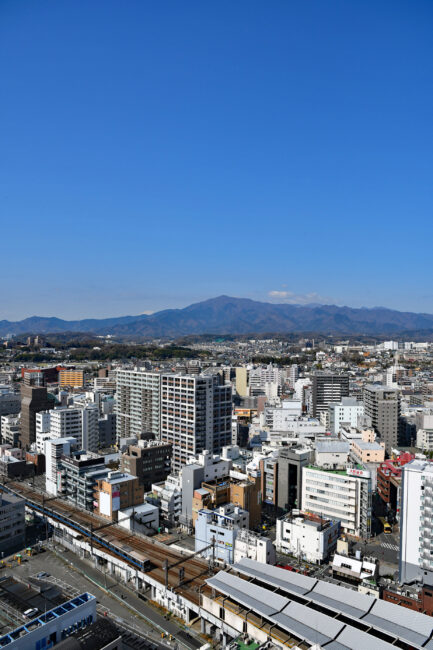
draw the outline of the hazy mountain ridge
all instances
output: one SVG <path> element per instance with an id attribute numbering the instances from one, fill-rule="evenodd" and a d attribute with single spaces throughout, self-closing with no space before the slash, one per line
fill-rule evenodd
<path id="1" fill-rule="evenodd" d="M 68 332 L 87 332 L 97 334 L 109 334 L 121 336 L 176 337 L 191 334 L 239 334 L 272 332 L 277 333 L 314 331 L 325 334 L 380 334 L 422 330 L 433 331 L 433 314 L 402 312 L 381 307 L 369 308 L 354 308 L 331 305 L 298 305 L 265 303 L 243 298 L 221 296 L 178 309 L 168 309 L 149 315 L 130 316 L 102 319 L 89 319 L 69 321 L 52 317 L 31 317 L 18 322 L 0 321 L 0 335 L 29 333 L 42 334 Z"/>

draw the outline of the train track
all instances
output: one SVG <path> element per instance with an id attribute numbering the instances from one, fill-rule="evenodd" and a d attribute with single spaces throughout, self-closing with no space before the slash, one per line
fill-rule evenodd
<path id="1" fill-rule="evenodd" d="M 161 584 L 165 584 L 165 574 L 164 565 L 167 560 L 169 565 L 183 560 L 181 565 L 184 569 L 184 576 L 179 587 L 179 566 L 168 570 L 168 587 L 196 604 L 199 604 L 199 590 L 205 585 L 205 579 L 211 573 L 207 562 L 196 557 L 190 558 L 173 549 L 149 538 L 139 537 L 116 525 L 112 525 L 99 531 L 97 527 L 107 525 L 107 520 L 89 512 L 80 510 L 71 504 L 59 499 L 50 500 L 47 504 L 43 495 L 16 481 L 9 481 L 6 485 L 0 484 L 0 488 L 13 493 L 25 499 L 27 506 L 42 514 L 46 514 L 51 517 L 58 520 L 76 530 L 85 537 L 92 539 L 92 544 L 95 549 L 100 548 L 115 557 L 120 557 L 134 569 L 139 568 Z M 143 567 L 136 561 L 138 557 L 143 557 Z"/>

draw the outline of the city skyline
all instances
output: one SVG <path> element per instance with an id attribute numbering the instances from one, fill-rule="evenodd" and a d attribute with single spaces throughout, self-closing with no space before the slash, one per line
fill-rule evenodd
<path id="1" fill-rule="evenodd" d="M 401 310 L 433 313 L 433 293 L 430 287 L 431 196 L 432 148 L 431 21 L 432 3 L 368 2 L 359 7 L 351 3 L 230 3 L 166 2 L 162 7 L 134 1 L 128 3 L 67 1 L 57 3 L 3 2 L 0 45 L 3 100 L 0 105 L 3 133 L 0 163 L 1 199 L 2 319 L 16 320 L 35 314 L 72 318 L 120 316 L 180 307 L 222 294 L 279 302 L 307 302 L 370 307 L 378 305 Z"/>

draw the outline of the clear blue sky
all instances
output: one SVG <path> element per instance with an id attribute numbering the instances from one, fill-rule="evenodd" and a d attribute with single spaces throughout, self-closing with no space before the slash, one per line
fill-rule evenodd
<path id="1" fill-rule="evenodd" d="M 181 306 L 222 293 L 273 301 L 322 301 L 353 306 L 382 305 L 407 310 L 433 312 L 433 137 L 433 2 L 429 0 L 343 0 L 196 0 L 151 1 L 143 0 L 2 0 L 0 7 L 0 212 L 1 318 L 16 319 L 35 314 L 73 318 L 123 315 Z"/>

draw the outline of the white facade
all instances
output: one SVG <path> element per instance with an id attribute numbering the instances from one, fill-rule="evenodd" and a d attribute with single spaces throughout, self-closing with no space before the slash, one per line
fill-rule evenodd
<path id="1" fill-rule="evenodd" d="M 19 442 L 20 430 L 20 416 L 2 415 L 0 419 L 1 421 L 1 442 L 10 444 L 14 446 Z"/>
<path id="2" fill-rule="evenodd" d="M 231 564 L 234 562 L 234 546 L 238 531 L 243 528 L 248 530 L 249 522 L 249 513 L 238 506 L 231 504 L 226 504 L 213 511 L 205 509 L 200 510 L 197 517 L 195 529 L 195 552 L 202 551 L 201 555 L 206 558 L 214 556 L 216 560 Z M 214 541 L 214 550 L 210 547 Z"/>
<path id="3" fill-rule="evenodd" d="M 249 394 L 252 396 L 266 393 L 266 387 L 269 393 L 268 397 L 276 397 L 281 391 L 281 387 L 284 381 L 285 375 L 282 369 L 273 367 L 271 363 L 268 366 L 251 369 L 249 373 Z"/>
<path id="4" fill-rule="evenodd" d="M 371 529 L 371 477 L 369 471 L 349 468 L 345 471 L 326 471 L 313 467 L 303 467 L 302 494 L 302 510 L 309 512 L 334 520 L 341 520 L 342 531 L 358 537 L 369 537 Z"/>
<path id="5" fill-rule="evenodd" d="M 76 439 L 72 437 L 62 438 L 52 439 L 45 441 L 46 483 L 46 491 L 52 495 L 57 496 L 59 490 L 57 468 L 62 455 L 70 455 L 71 451 L 76 447 Z"/>
<path id="6" fill-rule="evenodd" d="M 339 440 L 321 440 L 316 442 L 315 458 L 317 467 L 331 470 L 346 469 L 350 451 L 350 444 L 347 442 Z"/>
<path id="7" fill-rule="evenodd" d="M 42 412 L 37 412 L 35 416 L 36 420 L 36 435 L 39 433 L 45 433 L 50 431 L 50 411 L 40 411 Z"/>
<path id="8" fill-rule="evenodd" d="M 340 531 L 340 522 L 311 516 L 299 511 L 293 511 L 292 515 L 286 516 L 276 520 L 276 537 L 275 544 L 278 552 L 295 556 L 308 562 L 319 564 L 327 560 L 330 554 L 335 550 Z"/>
<path id="9" fill-rule="evenodd" d="M 407 583 L 417 579 L 421 581 L 427 575 L 429 585 L 433 576 L 433 550 L 432 529 L 433 507 L 433 464 L 424 460 L 414 460 L 403 466 L 402 477 L 400 541 L 400 562 L 399 571 L 400 582 Z"/>
<path id="10" fill-rule="evenodd" d="M 350 397 L 342 398 L 341 402 L 328 405 L 329 427 L 332 434 L 339 434 L 341 423 L 347 423 L 353 427 L 358 427 L 358 419 L 364 415 L 364 405 L 355 399 Z"/>
<path id="11" fill-rule="evenodd" d="M 143 503 L 143 504 L 121 510 L 118 515 L 118 525 L 132 532 L 135 532 L 146 535 L 152 534 L 158 530 L 159 524 L 159 508 L 149 503 Z"/>
<path id="12" fill-rule="evenodd" d="M 416 442 L 416 447 L 424 451 L 433 451 L 433 429 L 420 429 L 417 431 Z"/>
<path id="13" fill-rule="evenodd" d="M 275 547 L 270 538 L 260 536 L 246 529 L 242 529 L 237 532 L 234 544 L 234 563 L 238 562 L 242 559 L 246 557 L 262 563 L 274 565 L 276 561 Z"/>

